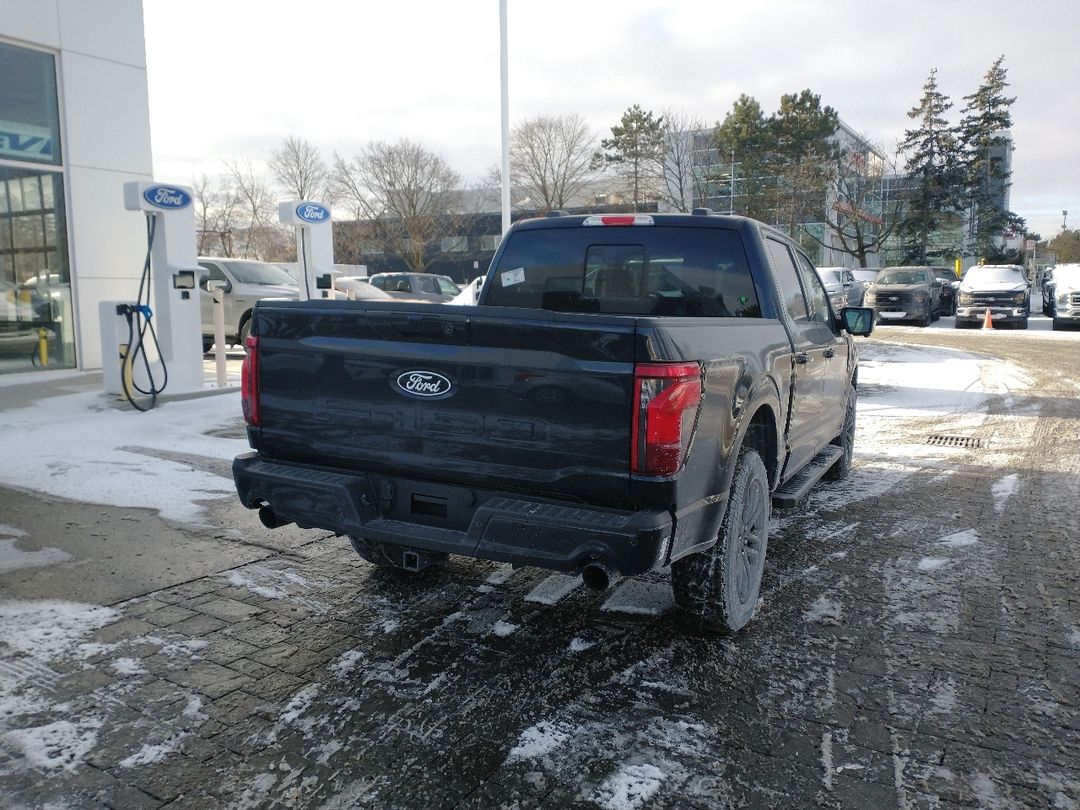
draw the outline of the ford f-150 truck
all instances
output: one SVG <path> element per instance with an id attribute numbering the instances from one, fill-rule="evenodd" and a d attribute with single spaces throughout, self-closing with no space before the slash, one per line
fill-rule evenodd
<path id="1" fill-rule="evenodd" d="M 454 554 L 582 574 L 586 586 L 602 591 L 616 578 L 669 567 L 676 605 L 693 626 L 728 631 L 741 629 L 754 613 L 764 566 L 771 506 L 794 506 L 824 474 L 843 478 L 852 462 L 858 377 L 853 334 L 870 334 L 873 310 L 849 307 L 835 314 L 810 260 L 793 241 L 759 222 L 699 210 L 690 215 L 553 216 L 516 223 L 499 245 L 476 306 L 361 301 L 259 302 L 254 309 L 241 389 L 251 453 L 238 456 L 233 467 L 239 498 L 270 527 L 294 523 L 347 535 L 360 556 L 382 566 L 415 573 Z"/>

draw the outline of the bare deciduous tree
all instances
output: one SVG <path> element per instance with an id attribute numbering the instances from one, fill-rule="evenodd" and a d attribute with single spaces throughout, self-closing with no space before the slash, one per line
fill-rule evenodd
<path id="1" fill-rule="evenodd" d="M 256 172 L 250 159 L 234 159 L 224 161 L 236 196 L 242 224 L 237 233 L 239 242 L 238 252 L 242 257 L 265 260 L 276 251 L 283 239 L 283 230 L 277 222 L 275 196 L 265 178 Z"/>
<path id="2" fill-rule="evenodd" d="M 663 128 L 663 150 L 660 156 L 659 168 L 662 175 L 661 194 L 663 201 L 674 210 L 687 212 L 696 206 L 704 206 L 706 193 L 704 174 L 700 159 L 703 147 L 713 147 L 703 120 L 687 114 L 668 109 L 662 112 Z"/>
<path id="3" fill-rule="evenodd" d="M 387 251 L 401 254 L 412 269 L 423 272 L 438 256 L 439 250 L 430 251 L 432 241 L 438 237 L 453 235 L 459 226 L 460 212 L 459 175 L 439 156 L 426 150 L 422 145 L 404 139 L 396 143 L 372 142 L 362 153 L 347 160 L 335 154 L 334 177 L 337 194 L 359 220 L 366 220 L 373 240 L 381 243 Z"/>
<path id="4" fill-rule="evenodd" d="M 525 120 L 514 127 L 511 134 L 510 153 L 512 183 L 534 202 L 531 207 L 544 212 L 567 207 L 592 175 L 597 139 L 585 121 L 576 115 L 554 117 L 539 116 Z"/>
<path id="5" fill-rule="evenodd" d="M 318 149 L 306 140 L 295 136 L 287 136 L 280 149 L 272 150 L 268 165 L 282 191 L 294 199 L 330 201 L 331 194 L 330 173 Z"/>
<path id="6" fill-rule="evenodd" d="M 226 257 L 234 256 L 234 230 L 238 224 L 236 216 L 239 206 L 239 197 L 229 177 L 212 178 L 203 173 L 193 182 L 193 193 L 195 200 L 196 225 L 198 238 L 197 254 L 202 255 L 219 253 Z"/>
<path id="7" fill-rule="evenodd" d="M 831 239 L 822 239 L 803 226 L 804 233 L 823 246 L 851 256 L 857 260 L 860 267 L 866 267 L 869 255 L 879 251 L 898 225 L 900 199 L 886 200 L 883 191 L 883 178 L 896 173 L 895 165 L 879 158 L 871 149 L 843 152 L 837 155 L 828 188 L 829 209 L 825 212 L 824 233 Z"/>

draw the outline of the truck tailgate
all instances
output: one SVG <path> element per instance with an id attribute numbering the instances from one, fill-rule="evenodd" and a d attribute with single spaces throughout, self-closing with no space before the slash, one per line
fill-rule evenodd
<path id="1" fill-rule="evenodd" d="M 635 332 L 634 319 L 522 310 L 321 301 L 317 305 L 287 302 L 260 305 L 256 310 L 253 333 L 259 336 L 262 429 L 253 437 L 263 457 L 358 471 L 391 473 L 422 478 L 436 472 L 440 480 L 503 490 L 522 489 L 596 503 L 624 503 L 628 498 Z"/>

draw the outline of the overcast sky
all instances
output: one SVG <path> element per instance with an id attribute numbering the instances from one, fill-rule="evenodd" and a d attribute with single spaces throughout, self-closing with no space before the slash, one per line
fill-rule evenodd
<path id="1" fill-rule="evenodd" d="M 1012 96 L 1015 145 L 1011 207 L 1046 238 L 1059 232 L 1066 208 L 1071 229 L 1080 223 L 1080 0 L 1001 1 L 897 0 L 883 5 L 857 0 L 756 0 L 744 3 L 693 0 L 509 1 L 509 69 L 511 125 L 528 116 L 579 113 L 604 137 L 632 103 L 654 111 L 671 108 L 715 124 L 742 92 L 756 97 L 767 113 L 775 110 L 783 93 L 810 88 L 848 124 L 892 152 L 931 68 L 937 67 L 940 89 L 954 100 L 953 120 L 997 56 L 1004 54 Z M 223 159 L 247 156 L 260 165 L 287 134 L 303 136 L 325 152 L 352 156 L 371 140 L 411 139 L 442 155 L 467 180 L 476 180 L 500 160 L 498 0 L 433 0 L 282 2 L 275 0 L 146 0 L 144 10 L 155 175 L 157 180 L 188 183 L 199 173 L 220 173 Z"/>

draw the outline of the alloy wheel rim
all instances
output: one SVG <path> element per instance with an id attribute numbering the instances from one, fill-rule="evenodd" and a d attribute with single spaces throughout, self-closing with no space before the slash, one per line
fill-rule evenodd
<path id="1" fill-rule="evenodd" d="M 740 517 L 740 523 L 736 541 L 735 578 L 735 594 L 740 606 L 746 606 L 754 596 L 756 590 L 761 558 L 764 552 L 765 530 L 765 507 L 763 482 L 755 478 L 750 483 Z"/>

